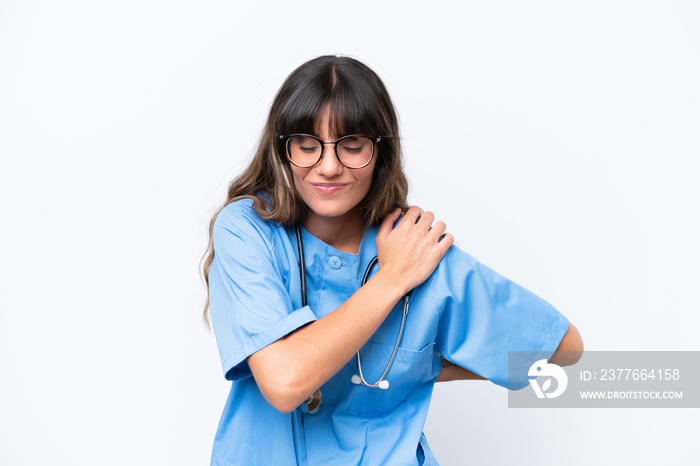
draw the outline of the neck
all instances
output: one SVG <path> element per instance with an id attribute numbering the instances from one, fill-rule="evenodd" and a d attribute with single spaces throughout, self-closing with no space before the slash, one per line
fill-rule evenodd
<path id="1" fill-rule="evenodd" d="M 359 211 L 351 211 L 341 217 L 328 218 L 316 215 L 312 212 L 307 215 L 302 222 L 302 225 L 312 234 L 327 244 L 341 251 L 353 254 L 358 253 L 359 249 L 365 230 Z"/>

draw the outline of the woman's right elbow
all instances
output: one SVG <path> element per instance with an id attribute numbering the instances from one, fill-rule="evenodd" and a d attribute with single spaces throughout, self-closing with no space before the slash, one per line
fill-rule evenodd
<path id="1" fill-rule="evenodd" d="M 297 384 L 295 390 L 295 384 L 291 384 L 281 380 L 273 383 L 261 383 L 256 379 L 258 386 L 267 402 L 277 410 L 283 413 L 290 413 L 300 405 L 307 398 L 300 391 Z"/>
<path id="2" fill-rule="evenodd" d="M 248 357 L 248 362 L 257 385 L 265 399 L 277 410 L 284 413 L 289 413 L 298 407 L 311 394 L 306 392 L 303 376 L 293 364 L 288 364 L 289 358 L 281 358 L 275 343 Z"/>

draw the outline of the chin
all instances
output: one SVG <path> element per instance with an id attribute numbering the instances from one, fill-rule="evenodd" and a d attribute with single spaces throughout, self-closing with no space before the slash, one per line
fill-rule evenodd
<path id="1" fill-rule="evenodd" d="M 349 209 L 335 208 L 337 209 L 331 208 L 325 209 L 309 209 L 315 214 L 320 217 L 327 218 L 336 218 L 343 217 L 351 211 Z"/>
<path id="2" fill-rule="evenodd" d="M 355 209 L 356 205 L 349 206 L 345 205 L 330 205 L 321 203 L 321 205 L 317 204 L 316 205 L 308 204 L 307 205 L 310 214 L 327 219 L 340 218 L 352 213 Z"/>

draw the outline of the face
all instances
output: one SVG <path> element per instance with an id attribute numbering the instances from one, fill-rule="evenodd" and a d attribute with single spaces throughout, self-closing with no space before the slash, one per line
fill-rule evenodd
<path id="1" fill-rule="evenodd" d="M 295 187 L 301 198 L 310 209 L 304 221 L 305 226 L 320 221 L 324 223 L 335 222 L 361 221 L 358 205 L 364 198 L 370 190 L 373 172 L 378 154 L 375 147 L 375 153 L 370 163 L 365 167 L 357 169 L 350 169 L 341 164 L 334 152 L 333 144 L 324 145 L 323 156 L 317 164 L 309 168 L 302 168 L 291 165 Z M 343 135 L 330 134 L 330 107 L 326 106 L 321 118 L 318 137 L 325 141 L 334 141 Z"/>

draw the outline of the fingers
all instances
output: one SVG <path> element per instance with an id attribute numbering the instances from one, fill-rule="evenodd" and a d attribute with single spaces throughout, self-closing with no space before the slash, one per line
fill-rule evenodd
<path id="1" fill-rule="evenodd" d="M 454 242 L 454 237 L 449 233 L 444 233 L 446 234 L 442 235 L 440 240 L 438 240 L 439 244 L 442 248 L 442 254 L 444 255 L 449 248 L 451 247 Z"/>
<path id="2" fill-rule="evenodd" d="M 376 240 L 379 262 L 380 273 L 389 276 L 394 283 L 402 284 L 407 291 L 417 286 L 433 273 L 443 256 L 453 243 L 453 236 L 445 232 L 446 228 L 445 222 L 438 221 L 433 225 L 436 216 L 431 212 L 425 212 L 416 206 L 412 206 L 405 213 L 394 229 L 393 224 L 399 219 L 400 211 L 395 211 L 385 217 L 380 225 Z"/>
<path id="3" fill-rule="evenodd" d="M 433 213 L 428 211 L 422 213 L 416 224 L 421 227 L 425 230 L 430 230 L 435 219 L 435 217 Z"/>
<path id="4" fill-rule="evenodd" d="M 414 225 L 425 231 L 426 236 L 431 238 L 435 242 L 443 243 L 446 236 L 449 235 L 449 240 L 442 245 L 447 249 L 453 242 L 452 235 L 445 234 L 446 226 L 445 222 L 439 221 L 434 223 L 435 217 L 433 213 L 429 211 L 424 211 L 417 206 L 412 206 L 403 214 L 400 209 L 396 209 L 385 217 L 381 222 L 378 233 L 378 237 L 384 238 L 392 231 L 394 223 L 402 216 L 404 217 L 399 224 L 409 227 Z"/>
<path id="5" fill-rule="evenodd" d="M 411 206 L 403 215 L 404 217 L 399 225 L 402 225 L 408 227 L 415 225 L 419 227 L 426 232 L 430 232 L 437 242 L 441 234 L 443 234 L 446 228 L 445 223 L 440 221 L 433 224 L 435 220 L 435 216 L 432 212 L 423 210 L 417 206 Z"/>
<path id="6" fill-rule="evenodd" d="M 397 219 L 401 216 L 401 209 L 397 209 L 392 212 L 385 217 L 382 221 L 378 230 L 377 237 L 384 237 L 390 233 L 393 228 L 393 225 Z"/>
<path id="7" fill-rule="evenodd" d="M 438 221 L 433 224 L 434 218 L 434 214 L 431 212 L 424 212 L 418 222 L 417 225 L 421 227 L 427 228 L 426 236 L 430 238 L 432 243 L 439 243 L 440 247 L 438 249 L 440 252 L 440 256 L 444 255 L 445 253 L 454 242 L 453 236 L 449 233 L 445 233 L 446 229 L 446 225 L 443 221 Z"/>
<path id="8" fill-rule="evenodd" d="M 407 224 L 415 224 L 425 231 L 429 231 L 434 228 L 433 224 L 435 217 L 433 213 L 429 211 L 424 211 L 417 206 L 413 206 L 405 213 Z M 444 227 L 440 233 L 441 235 L 444 231 Z M 443 226 L 444 226 L 444 223 L 440 222 Z M 409 220 L 413 223 L 408 223 Z"/>
<path id="9" fill-rule="evenodd" d="M 419 220 L 423 212 L 424 211 L 417 206 L 412 206 L 405 212 L 403 221 L 409 221 L 413 224 L 416 224 Z"/>
<path id="10" fill-rule="evenodd" d="M 437 242 L 440 241 L 440 240 L 446 229 L 446 225 L 443 221 L 438 221 L 433 225 L 429 231 L 430 236 Z"/>

